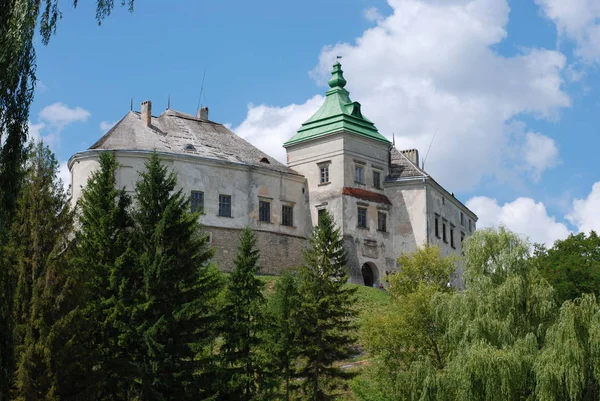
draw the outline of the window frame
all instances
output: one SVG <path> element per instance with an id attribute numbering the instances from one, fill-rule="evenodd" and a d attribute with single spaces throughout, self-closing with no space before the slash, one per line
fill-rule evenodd
<path id="1" fill-rule="evenodd" d="M 323 164 L 319 166 L 320 185 L 321 184 L 326 184 L 330 183 L 330 179 L 329 168 L 330 164 Z M 326 178 L 326 180 L 323 179 Z"/>
<path id="2" fill-rule="evenodd" d="M 192 190 L 190 196 L 190 212 L 195 213 L 200 212 L 198 213 L 204 214 L 204 191 L 202 191 Z M 201 199 L 197 204 L 202 206 L 199 209 L 196 205 L 196 207 L 194 207 L 194 203 L 195 199 L 194 200 L 194 195 L 200 195 Z"/>
<path id="3" fill-rule="evenodd" d="M 361 206 L 357 206 L 357 227 L 359 228 L 366 229 L 368 228 L 367 223 L 367 207 Z"/>
<path id="4" fill-rule="evenodd" d="M 260 201 L 259 199 L 259 222 L 266 223 L 271 223 L 271 201 L 261 199 Z M 264 218 L 265 209 L 265 205 L 268 213 L 267 219 Z"/>
<path id="5" fill-rule="evenodd" d="M 219 194 L 218 216 L 221 217 L 227 217 L 231 218 L 232 216 L 232 197 L 231 195 L 223 194 Z M 228 213 L 223 213 L 224 211 L 228 211 Z"/>
<path id="6" fill-rule="evenodd" d="M 363 185 L 365 184 L 365 166 L 363 165 L 355 165 L 355 183 Z M 361 172 L 359 175 L 359 171 Z"/>
<path id="7" fill-rule="evenodd" d="M 376 189 L 381 189 L 381 175 L 382 175 L 380 170 L 373 169 L 373 187 Z M 376 180 L 375 178 L 377 174 L 378 179 Z"/>
<path id="8" fill-rule="evenodd" d="M 292 205 L 286 204 L 282 204 L 282 208 L 281 217 L 282 215 L 281 225 L 289 227 L 294 227 L 294 206 Z M 288 209 L 289 213 L 286 213 L 286 209 Z M 288 223 L 290 224 L 285 224 Z"/>
<path id="9" fill-rule="evenodd" d="M 454 237 L 454 233 L 455 227 L 453 224 L 450 224 L 450 244 L 453 249 L 456 249 Z"/>
<path id="10" fill-rule="evenodd" d="M 441 238 L 439 231 L 439 225 L 440 215 L 436 213 L 434 217 L 434 231 L 435 235 L 438 239 Z"/>
<path id="11" fill-rule="evenodd" d="M 447 235 L 446 230 L 448 223 L 446 219 L 442 219 L 442 239 L 444 243 L 448 243 L 448 239 Z"/>
<path id="12" fill-rule="evenodd" d="M 382 211 L 378 210 L 378 231 L 383 232 L 387 232 L 387 213 Z M 383 219 L 382 221 L 382 217 L 383 215 Z M 382 222 L 383 220 L 383 224 L 381 224 Z"/>

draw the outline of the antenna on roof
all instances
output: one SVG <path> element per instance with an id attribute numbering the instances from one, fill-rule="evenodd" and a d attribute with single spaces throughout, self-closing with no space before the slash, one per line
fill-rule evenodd
<path id="1" fill-rule="evenodd" d="M 437 127 L 436 129 L 433 136 L 430 144 L 426 154 L 422 162 L 422 167 L 420 167 L 424 170 L 425 163 L 427 159 L 429 152 L 432 146 L 432 145 L 437 133 Z"/>
<path id="2" fill-rule="evenodd" d="M 171 101 L 170 94 L 168 96 L 167 110 L 168 110 L 170 109 L 170 105 Z"/>
<path id="3" fill-rule="evenodd" d="M 206 66 L 203 75 L 200 92 L 197 105 L 196 110 L 199 110 L 201 105 L 201 101 L 205 79 L 207 67 Z"/>
<path id="4" fill-rule="evenodd" d="M 130 111 L 133 111 L 133 98 L 132 96 L 130 103 Z"/>

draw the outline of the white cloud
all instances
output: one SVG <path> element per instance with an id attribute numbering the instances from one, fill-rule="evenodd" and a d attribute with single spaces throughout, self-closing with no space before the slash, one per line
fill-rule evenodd
<path id="1" fill-rule="evenodd" d="M 373 22 L 377 22 L 383 19 L 383 17 L 377 8 L 378 7 L 370 7 L 364 10 L 363 11 L 363 15 L 366 20 Z"/>
<path id="2" fill-rule="evenodd" d="M 540 49 L 527 49 L 513 57 L 502 57 L 493 47 L 506 37 L 509 8 L 506 0 L 389 0 L 393 13 L 377 22 L 376 26 L 367 30 L 353 43 L 343 43 L 323 48 L 318 64 L 311 74 L 320 84 L 326 82 L 336 55 L 343 55 L 342 62 L 352 99 L 362 103 L 364 114 L 389 138 L 395 133 L 398 148 L 418 148 L 423 158 L 435 131 L 437 134 L 427 161 L 427 170 L 451 191 L 471 190 L 482 178 L 502 175 L 510 158 L 510 126 L 520 115 L 529 114 L 539 118 L 556 118 L 560 109 L 570 105 L 570 99 L 562 89 L 561 73 L 565 67 L 565 57 L 559 52 Z M 253 134 L 245 136 L 257 146 L 293 136 L 303 120 L 295 109 L 297 105 L 274 107 L 261 105 L 249 108 L 248 116 L 238 129 L 251 125 Z M 312 97 L 302 110 L 309 117 L 308 108 L 320 97 Z M 271 153 L 281 161 L 284 152 Z M 275 131 L 276 137 L 265 137 Z"/>
<path id="3" fill-rule="evenodd" d="M 580 232 L 588 233 L 589 231 L 594 230 L 598 233 L 600 233 L 600 181 L 594 184 L 590 193 L 585 199 L 575 199 L 573 202 L 573 206 L 571 212 L 567 215 L 567 219 L 574 225 L 577 227 Z"/>
<path id="4" fill-rule="evenodd" d="M 45 127 L 45 123 L 33 123 L 30 121 L 28 121 L 28 139 L 33 142 L 35 143 L 39 142 L 39 140 L 43 139 L 42 135 L 42 131 Z"/>
<path id="5" fill-rule="evenodd" d="M 545 15 L 556 24 L 560 37 L 566 37 L 576 43 L 576 54 L 586 62 L 600 62 L 600 2 L 597 0 L 534 0 L 542 9 Z"/>
<path id="6" fill-rule="evenodd" d="M 109 122 L 111 121 L 102 121 L 99 125 L 100 130 L 104 133 L 105 133 L 109 130 L 116 125 L 117 121 Z"/>
<path id="7" fill-rule="evenodd" d="M 487 197 L 481 196 L 470 199 L 466 205 L 479 216 L 478 227 L 497 227 L 501 225 L 505 226 L 512 231 L 528 237 L 533 243 L 541 243 L 551 246 L 556 240 L 565 238 L 571 233 L 565 224 L 556 221 L 554 217 L 548 215 L 545 207 L 542 202 L 536 202 L 530 198 L 522 197 L 518 198 L 512 202 L 501 205 L 494 199 Z"/>
<path id="8" fill-rule="evenodd" d="M 68 125 L 75 122 L 86 122 L 91 115 L 90 112 L 80 107 L 70 108 L 66 105 L 60 102 L 57 102 L 42 109 L 39 114 L 40 120 L 44 121 L 58 130 L 61 130 Z"/>
<path id="9" fill-rule="evenodd" d="M 61 161 L 59 167 L 59 171 L 58 175 L 61 180 L 62 181 L 65 192 L 66 192 L 71 184 L 71 176 L 70 172 L 68 168 L 68 162 L 66 161 Z"/>
<path id="10" fill-rule="evenodd" d="M 532 173 L 534 180 L 538 182 L 541 177 L 541 174 L 547 169 L 556 165 L 558 161 L 558 147 L 553 139 L 538 133 L 530 132 L 525 135 L 525 143 L 522 152 L 523 158 L 528 168 Z"/>
<path id="11" fill-rule="evenodd" d="M 324 100 L 322 96 L 317 95 L 300 105 L 293 104 L 283 107 L 277 107 L 261 105 L 257 106 L 249 105 L 246 119 L 237 127 L 234 130 L 239 136 L 247 140 L 266 153 L 285 163 L 285 151 L 282 144 L 290 138 L 303 122 L 316 112 Z"/>

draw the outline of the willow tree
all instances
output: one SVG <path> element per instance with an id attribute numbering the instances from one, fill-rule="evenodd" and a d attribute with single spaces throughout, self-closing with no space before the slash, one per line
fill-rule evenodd
<path id="1" fill-rule="evenodd" d="M 23 178 L 23 166 L 27 153 L 26 147 L 28 128 L 29 109 L 33 98 L 36 81 L 36 69 L 34 39 L 36 28 L 38 28 L 42 43 L 46 45 L 56 30 L 57 23 L 61 16 L 58 0 L 2 0 L 0 4 L 0 192 L 0 241 L 5 241 L 6 231 L 14 215 L 15 207 Z M 9 333 L 12 329 L 11 317 L 13 313 L 9 300 L 14 289 L 6 265 L 0 263 L 0 290 L 6 296 L 0 296 L 0 332 Z M 8 398 L 8 382 L 4 379 L 12 376 L 12 344 L 8 336 L 3 336 L 0 346 L 0 401 Z M 109 15 L 114 5 L 114 1 L 96 0 L 96 18 L 99 23 Z M 134 0 L 122 0 L 122 4 L 133 10 Z M 72 0 L 75 8 L 78 4 L 78 0 Z"/>

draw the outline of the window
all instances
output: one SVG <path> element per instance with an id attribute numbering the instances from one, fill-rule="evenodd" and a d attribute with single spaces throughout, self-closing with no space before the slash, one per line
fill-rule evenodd
<path id="1" fill-rule="evenodd" d="M 358 227 L 361 228 L 367 228 L 367 209 L 363 207 L 358 207 L 357 211 L 358 215 Z"/>
<path id="2" fill-rule="evenodd" d="M 438 238 L 440 238 L 439 227 L 439 215 L 436 214 L 434 222 L 435 232 L 435 236 Z"/>
<path id="3" fill-rule="evenodd" d="M 444 220 L 443 219 L 442 226 L 442 238 L 445 243 L 448 243 L 446 230 L 447 222 Z"/>
<path id="4" fill-rule="evenodd" d="M 192 191 L 191 194 L 190 202 L 191 206 L 191 212 L 202 212 L 204 208 L 204 193 L 200 191 Z"/>
<path id="5" fill-rule="evenodd" d="M 472 222 L 470 218 L 468 221 L 468 226 L 469 232 L 472 232 Z"/>
<path id="6" fill-rule="evenodd" d="M 355 169 L 355 182 L 357 183 L 364 184 L 364 167 L 360 166 L 356 166 Z"/>
<path id="7" fill-rule="evenodd" d="M 323 216 L 325 215 L 326 209 L 322 208 L 323 209 L 318 209 L 317 214 L 318 212 L 318 220 L 317 224 L 319 224 Z"/>
<path id="8" fill-rule="evenodd" d="M 464 242 L 465 234 L 464 232 L 461 232 L 461 237 L 460 242 L 461 240 L 461 247 L 463 242 Z"/>
<path id="9" fill-rule="evenodd" d="M 445 205 L 445 197 L 442 197 L 442 204 Z"/>
<path id="10" fill-rule="evenodd" d="M 454 227 L 452 224 L 450 227 L 450 244 L 452 248 L 455 248 L 454 237 Z"/>
<path id="11" fill-rule="evenodd" d="M 231 196 L 229 195 L 219 195 L 219 211 L 218 215 L 224 217 L 231 217 Z"/>
<path id="12" fill-rule="evenodd" d="M 465 226 L 464 213 L 462 212 L 460 212 L 460 223 L 463 228 Z"/>
<path id="13" fill-rule="evenodd" d="M 380 189 L 381 187 L 381 173 L 378 171 L 373 171 L 373 187 L 377 189 Z"/>
<path id="14" fill-rule="evenodd" d="M 282 225 L 287 226 L 293 226 L 293 206 L 283 205 L 282 206 Z"/>
<path id="15" fill-rule="evenodd" d="M 387 231 L 387 214 L 384 212 L 378 211 L 378 231 L 385 232 Z"/>
<path id="16" fill-rule="evenodd" d="M 320 169 L 320 183 L 322 184 L 329 183 L 329 167 L 328 165 L 326 166 L 321 166 Z"/>
<path id="17" fill-rule="evenodd" d="M 266 201 L 259 201 L 259 221 L 264 222 L 270 223 L 271 221 L 271 215 L 270 206 L 271 206 L 270 202 Z"/>

